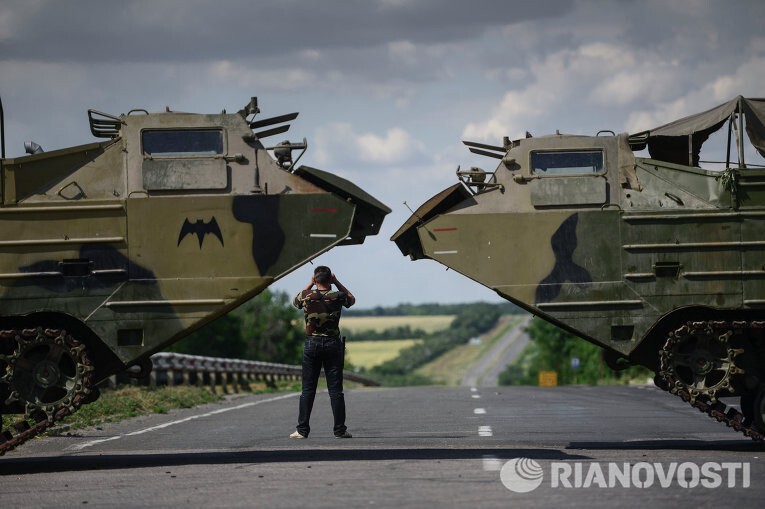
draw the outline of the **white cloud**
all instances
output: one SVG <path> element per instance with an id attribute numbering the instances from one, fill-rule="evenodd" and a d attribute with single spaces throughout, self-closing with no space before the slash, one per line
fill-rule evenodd
<path id="1" fill-rule="evenodd" d="M 765 77 L 765 44 L 754 41 L 749 46 L 752 56 L 727 73 L 708 68 L 701 61 L 697 70 L 681 64 L 673 54 L 666 55 L 641 48 L 614 44 L 592 43 L 573 48 L 561 49 L 528 66 L 529 78 L 522 88 L 507 91 L 498 106 L 483 121 L 467 123 L 463 131 L 466 138 L 495 142 L 503 136 L 521 137 L 525 131 L 541 126 L 546 134 L 560 127 L 560 118 L 566 118 L 570 125 L 577 125 L 576 115 L 581 113 L 580 126 L 594 124 L 597 117 L 607 118 L 610 124 L 602 127 L 633 132 L 652 128 L 683 116 L 701 111 L 740 94 L 759 96 Z M 622 126 L 613 126 L 613 119 L 622 114 L 626 120 Z"/>
<path id="2" fill-rule="evenodd" d="M 583 59 L 598 67 L 607 67 L 613 69 L 626 68 L 633 67 L 636 63 L 636 56 L 625 47 L 601 42 L 596 43 L 588 44 L 581 46 L 577 52 Z"/>
<path id="3" fill-rule="evenodd" d="M 752 38 L 749 45 L 749 51 L 754 54 L 761 54 L 765 53 L 765 37 L 758 36 Z"/>
<path id="4" fill-rule="evenodd" d="M 417 47 L 409 41 L 402 40 L 400 41 L 393 41 L 387 44 L 389 54 L 392 60 L 410 65 L 414 65 L 418 63 L 417 52 Z"/>
<path id="5" fill-rule="evenodd" d="M 358 133 L 350 123 L 333 123 L 318 128 L 314 137 L 315 143 L 313 158 L 320 164 L 333 164 L 339 161 L 370 163 L 378 165 L 400 163 L 423 150 L 423 144 L 415 139 L 405 130 L 399 127 L 394 127 L 387 130 L 384 135 L 369 132 L 365 133 Z"/>
<path id="6" fill-rule="evenodd" d="M 87 19 L 62 1 L 2 0 L 0 10 L 0 89 L 4 103 L 9 154 L 23 154 L 23 140 L 32 138 L 48 150 L 90 141 L 84 110 L 90 107 L 116 114 L 135 107 L 158 111 L 169 105 L 175 110 L 208 112 L 241 107 L 251 95 L 259 95 L 264 117 L 300 110 L 301 115 L 293 125 L 294 138 L 308 137 L 310 149 L 302 161 L 348 178 L 395 209 L 380 236 L 368 240 L 357 263 L 341 248 L 336 253 L 359 287 L 374 289 L 362 306 L 409 298 L 413 301 L 457 299 L 484 288 L 430 262 L 407 262 L 386 239 L 409 214 L 401 204 L 405 199 L 413 208 L 454 181 L 456 165 L 488 167 L 496 162 L 468 153 L 458 136 L 498 144 L 502 136 L 521 137 L 527 129 L 536 136 L 556 131 L 592 134 L 599 129 L 630 130 L 649 128 L 710 107 L 739 94 L 761 97 L 765 74 L 765 40 L 761 28 L 765 2 L 712 0 L 621 2 L 574 0 L 552 9 L 540 1 L 514 10 L 503 3 L 455 3 L 445 10 L 438 2 L 403 0 L 315 3 L 295 11 L 290 2 L 206 1 L 158 3 L 149 13 L 144 2 L 125 0 L 116 7 L 90 1 Z M 378 264 L 395 266 L 400 273 L 382 292 L 369 271 L 368 251 Z M 252 29 L 253 11 L 259 19 L 279 20 Z"/>
<path id="7" fill-rule="evenodd" d="M 387 131 L 384 137 L 379 136 L 371 133 L 363 134 L 357 138 L 356 142 L 361 151 L 360 156 L 361 160 L 369 162 L 380 163 L 390 163 L 403 160 L 415 149 L 416 144 L 405 130 L 395 127 Z"/>
<path id="8" fill-rule="evenodd" d="M 681 96 L 670 101 L 654 104 L 652 108 L 640 110 L 630 114 L 627 123 L 627 127 L 630 132 L 636 132 L 656 127 L 681 117 L 700 112 L 740 95 L 752 97 L 762 97 L 761 85 L 765 80 L 765 56 L 755 56 L 735 69 L 731 74 L 726 74 L 714 77 L 708 82 L 700 82 L 699 87 L 694 90 L 686 90 Z"/>
<path id="9" fill-rule="evenodd" d="M 323 56 L 322 52 L 316 49 L 309 48 L 303 50 L 299 52 L 300 56 L 307 60 L 313 61 L 318 60 Z"/>
<path id="10" fill-rule="evenodd" d="M 713 83 L 711 87 L 714 92 L 715 98 L 721 101 L 732 97 L 739 94 L 751 97 L 763 97 L 763 83 L 765 83 L 765 47 L 760 55 L 740 65 L 732 76 L 724 76 L 719 78 Z"/>
<path id="11" fill-rule="evenodd" d="M 8 5 L 0 9 L 0 41 L 11 39 L 18 36 L 23 33 L 25 23 L 33 21 L 35 17 L 44 6 L 44 0 L 26 0 L 15 2 L 12 6 Z"/>

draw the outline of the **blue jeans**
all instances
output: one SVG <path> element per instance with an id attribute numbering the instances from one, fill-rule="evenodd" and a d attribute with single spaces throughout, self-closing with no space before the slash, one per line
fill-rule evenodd
<path id="1" fill-rule="evenodd" d="M 344 344 L 339 337 L 308 336 L 305 341 L 302 362 L 302 392 L 300 398 L 297 431 L 304 436 L 308 436 L 310 432 L 310 417 L 315 397 L 318 381 L 322 367 L 324 368 L 334 421 L 333 431 L 335 435 L 340 435 L 346 432 L 345 420 L 346 416 L 343 388 Z"/>

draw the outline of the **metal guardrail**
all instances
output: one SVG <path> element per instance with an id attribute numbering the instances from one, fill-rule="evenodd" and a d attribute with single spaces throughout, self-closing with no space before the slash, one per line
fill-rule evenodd
<path id="1" fill-rule="evenodd" d="M 209 386 L 214 393 L 216 386 L 222 386 L 225 393 L 229 384 L 233 386 L 233 391 L 238 392 L 240 387 L 247 387 L 251 381 L 264 381 L 271 386 L 278 380 L 301 380 L 302 366 L 257 361 L 200 356 L 167 352 L 161 352 L 151 356 L 152 370 L 149 376 L 150 386 L 163 385 L 186 385 Z M 369 386 L 380 386 L 380 382 L 345 370 L 343 379 Z"/>

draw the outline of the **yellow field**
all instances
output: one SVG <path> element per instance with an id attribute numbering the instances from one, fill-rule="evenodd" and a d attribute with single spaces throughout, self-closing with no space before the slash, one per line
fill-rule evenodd
<path id="1" fill-rule="evenodd" d="M 433 332 L 447 328 L 454 319 L 454 315 L 428 315 L 426 316 L 359 316 L 343 317 L 341 320 L 341 328 L 348 329 L 351 333 L 371 330 L 380 331 L 401 326 L 409 325 L 413 330 L 417 329 L 421 329 L 428 333 Z"/>
<path id="2" fill-rule="evenodd" d="M 408 347 L 420 341 L 416 339 L 405 339 L 401 340 L 367 341 L 349 341 L 347 344 L 347 360 L 355 366 L 369 368 L 378 365 L 387 360 L 397 357 L 400 350 Z"/>

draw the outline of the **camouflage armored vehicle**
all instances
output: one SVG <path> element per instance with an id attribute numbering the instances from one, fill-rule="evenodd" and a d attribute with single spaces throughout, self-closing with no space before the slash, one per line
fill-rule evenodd
<path id="1" fill-rule="evenodd" d="M 149 356 L 263 291 L 271 283 L 335 246 L 362 243 L 366 236 L 377 234 L 389 208 L 347 180 L 317 169 L 296 164 L 307 148 L 307 142 L 264 144 L 267 138 L 286 132 L 297 113 L 261 119 L 256 98 L 237 113 L 201 114 L 136 110 L 117 116 L 88 110 L 91 134 L 106 140 L 44 153 L 36 143 L 27 143 L 29 156 L 1 159 L 0 248 L 0 414 L 24 414 L 37 425 L 0 435 L 0 454 L 98 395 L 93 386 L 108 376 L 128 370 L 141 377 L 150 370 Z"/>
<path id="2" fill-rule="evenodd" d="M 499 295 L 535 314 L 605 349 L 605 358 L 613 368 L 632 363 L 645 366 L 656 372 L 656 383 L 717 419 L 761 441 L 765 432 L 765 168 L 745 163 L 748 149 L 765 156 L 765 100 L 737 98 L 708 111 L 632 136 L 601 131 L 597 136 L 552 135 L 511 141 L 506 138 L 502 147 L 465 141 L 473 152 L 500 160 L 493 173 L 476 168 L 457 172 L 460 182 L 427 200 L 392 237 L 405 256 L 433 259 L 496 291 Z M 728 152 L 718 171 L 699 168 L 699 150 L 711 133 L 727 126 Z M 743 414 L 719 401 L 723 396 L 740 396 Z M 634 153 L 647 147 L 650 157 L 637 157 Z"/>

